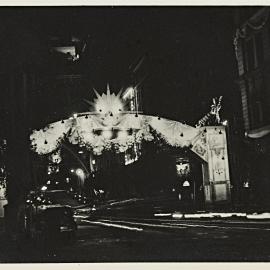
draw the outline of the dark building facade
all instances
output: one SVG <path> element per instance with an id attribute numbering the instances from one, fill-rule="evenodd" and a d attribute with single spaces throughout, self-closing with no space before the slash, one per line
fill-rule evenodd
<path id="1" fill-rule="evenodd" d="M 254 204 L 263 207 L 269 207 L 270 203 L 268 196 L 270 189 L 270 172 L 269 168 L 270 156 L 270 78 L 270 32 L 269 7 L 262 7 L 258 8 L 255 7 L 251 8 L 239 8 L 236 13 L 235 20 L 237 26 L 234 39 L 235 52 L 238 68 L 238 76 L 236 81 L 241 94 L 243 120 L 245 140 L 244 173 L 242 181 L 242 187 L 248 195 L 248 200 Z"/>

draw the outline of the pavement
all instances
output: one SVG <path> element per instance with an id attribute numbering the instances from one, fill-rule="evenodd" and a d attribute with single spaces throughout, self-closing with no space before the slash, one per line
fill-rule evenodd
<path id="1" fill-rule="evenodd" d="M 122 215 L 127 216 L 144 217 L 142 216 L 161 217 L 159 218 L 166 217 L 176 219 L 226 219 L 257 220 L 270 220 L 270 212 L 265 212 L 229 211 L 216 211 L 196 210 L 191 207 L 189 209 L 185 209 L 179 202 L 173 198 L 161 197 L 153 197 L 151 198 L 134 198 L 122 200 L 112 200 L 101 203 L 94 207 L 89 206 L 87 207 L 78 207 L 76 212 L 82 217 L 93 216 L 93 214 L 96 216 L 113 215 L 117 213 L 118 217 Z M 176 210 L 181 209 L 183 210 Z"/>
<path id="2" fill-rule="evenodd" d="M 239 218 L 243 220 L 269 220 L 270 222 L 270 212 L 256 213 L 236 212 L 207 212 L 201 213 L 203 212 L 193 213 L 187 213 L 176 212 L 172 213 L 162 213 L 154 214 L 154 216 L 171 216 L 172 218 L 179 219 L 234 219 Z"/>

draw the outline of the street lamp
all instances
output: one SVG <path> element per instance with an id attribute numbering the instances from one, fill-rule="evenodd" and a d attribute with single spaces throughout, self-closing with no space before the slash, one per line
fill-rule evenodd
<path id="1" fill-rule="evenodd" d="M 41 189 L 41 191 L 46 191 L 47 190 L 47 186 L 42 186 Z"/>
<path id="2" fill-rule="evenodd" d="M 85 179 L 85 175 L 84 171 L 80 168 L 75 169 L 77 170 L 71 169 L 71 172 L 76 174 L 78 181 L 78 185 L 80 193 L 82 190 L 81 191 L 82 187 L 82 183 L 83 183 Z"/>
<path id="3" fill-rule="evenodd" d="M 76 173 L 78 177 L 83 178 L 84 178 L 85 175 L 82 169 L 78 168 L 77 170 L 76 168 Z"/>
<path id="4" fill-rule="evenodd" d="M 227 126 L 228 124 L 228 120 L 224 120 L 222 123 L 222 125 Z"/>

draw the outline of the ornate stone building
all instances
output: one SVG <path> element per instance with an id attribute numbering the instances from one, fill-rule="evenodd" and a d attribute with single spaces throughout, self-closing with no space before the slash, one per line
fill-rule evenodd
<path id="1" fill-rule="evenodd" d="M 269 168 L 270 156 L 270 98 L 270 34 L 269 7 L 256 8 L 239 8 L 235 18 L 236 26 L 234 40 L 235 52 L 238 68 L 238 76 L 236 81 L 241 93 L 243 120 L 244 120 L 245 144 L 246 154 L 244 158 L 246 163 L 245 166 L 245 179 L 243 179 L 243 188 L 251 188 L 251 200 L 256 204 L 264 207 L 268 207 L 270 202 L 268 196 L 270 189 L 270 172 Z"/>

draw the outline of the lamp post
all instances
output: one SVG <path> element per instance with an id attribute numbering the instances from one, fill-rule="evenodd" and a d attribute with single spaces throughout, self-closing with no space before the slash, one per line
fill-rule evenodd
<path id="1" fill-rule="evenodd" d="M 85 179 L 85 175 L 84 171 L 80 168 L 77 168 L 75 172 L 78 178 L 78 185 L 80 193 L 81 195 L 82 193 L 82 181 L 83 183 Z"/>

